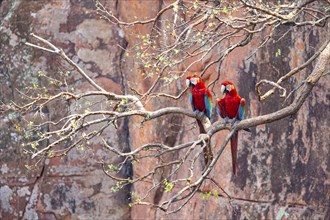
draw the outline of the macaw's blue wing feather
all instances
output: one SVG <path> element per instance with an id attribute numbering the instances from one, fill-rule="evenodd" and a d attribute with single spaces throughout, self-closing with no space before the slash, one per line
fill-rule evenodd
<path id="1" fill-rule="evenodd" d="M 212 111 L 212 95 L 208 93 L 205 93 L 204 97 L 204 101 L 206 110 L 206 116 L 210 119 L 211 119 Z"/>
<path id="2" fill-rule="evenodd" d="M 190 103 L 193 111 L 195 111 L 196 110 L 194 106 L 193 100 L 193 96 L 191 92 L 189 95 L 189 97 Z"/>
<path id="3" fill-rule="evenodd" d="M 242 98 L 240 102 L 238 113 L 238 120 L 242 120 L 244 119 L 245 111 L 245 106 L 246 102 L 244 98 Z"/>

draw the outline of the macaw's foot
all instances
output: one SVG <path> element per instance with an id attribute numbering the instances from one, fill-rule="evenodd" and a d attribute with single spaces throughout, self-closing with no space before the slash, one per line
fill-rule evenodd
<path id="1" fill-rule="evenodd" d="M 237 120 L 238 119 L 234 118 L 231 123 L 231 127 L 233 127 Z"/>
<path id="2" fill-rule="evenodd" d="M 226 125 L 229 119 L 228 117 L 225 117 L 223 123 L 225 125 Z"/>
<path id="3" fill-rule="evenodd" d="M 198 120 L 202 121 L 204 116 L 204 113 L 198 110 L 196 110 L 194 111 L 196 115 Z"/>

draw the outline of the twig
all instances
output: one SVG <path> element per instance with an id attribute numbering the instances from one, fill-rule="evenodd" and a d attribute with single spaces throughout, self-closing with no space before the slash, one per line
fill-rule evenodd
<path id="1" fill-rule="evenodd" d="M 53 53 L 54 53 L 60 56 L 78 71 L 93 87 L 100 91 L 106 92 L 103 88 L 98 85 L 74 62 L 66 55 L 62 49 L 59 49 L 53 45 L 53 44 L 46 40 L 32 33 L 30 35 L 35 38 L 51 47 L 53 49 L 48 49 L 44 47 L 39 46 L 28 42 L 26 43 L 25 44 L 32 47 Z"/>
<path id="2" fill-rule="evenodd" d="M 286 74 L 279 79 L 276 83 L 266 80 L 261 80 L 261 81 L 257 83 L 256 88 L 257 94 L 260 101 L 264 100 L 274 93 L 276 88 L 283 90 L 284 90 L 282 95 L 281 96 L 281 97 L 285 97 L 286 95 L 286 90 L 282 87 L 279 84 L 288 79 L 303 69 L 316 59 L 321 53 L 321 52 L 325 50 L 330 41 L 330 39 L 328 39 L 313 56 L 304 63 L 301 65 L 291 70 Z M 266 83 L 273 85 L 275 87 L 268 91 L 263 95 L 261 95 L 260 87 L 263 82 Z"/>

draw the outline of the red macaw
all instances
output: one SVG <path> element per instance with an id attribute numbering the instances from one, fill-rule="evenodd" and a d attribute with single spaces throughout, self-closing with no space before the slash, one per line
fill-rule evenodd
<path id="1" fill-rule="evenodd" d="M 244 118 L 245 110 L 245 106 L 246 102 L 245 99 L 240 97 L 233 83 L 229 81 L 224 81 L 221 85 L 221 92 L 226 95 L 224 96 L 226 97 L 217 99 L 217 102 L 218 112 L 223 119 L 224 117 L 224 123 L 226 124 L 229 118 L 230 119 L 234 119 L 232 120 L 232 124 L 233 126 L 237 119 L 238 120 L 243 120 Z M 238 136 L 238 132 L 235 132 L 230 141 L 231 143 L 232 162 L 233 170 L 234 175 L 237 175 L 237 150 Z"/>
<path id="2" fill-rule="evenodd" d="M 194 112 L 196 111 L 200 112 L 205 115 L 208 119 L 211 119 L 212 109 L 212 96 L 211 92 L 207 89 L 201 77 L 196 74 L 192 75 L 187 76 L 186 80 L 186 84 L 190 89 L 190 93 L 189 97 L 192 109 Z M 209 154 L 208 150 L 205 146 L 204 150 L 204 154 L 206 165 L 208 162 L 208 158 L 212 156 Z M 200 131 L 200 133 L 206 133 L 206 132 L 202 123 L 198 120 L 197 121 Z"/>

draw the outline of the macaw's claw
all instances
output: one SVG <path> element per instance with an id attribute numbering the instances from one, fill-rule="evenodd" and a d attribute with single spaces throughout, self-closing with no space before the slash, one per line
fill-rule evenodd
<path id="1" fill-rule="evenodd" d="M 205 114 L 202 112 L 198 110 L 193 111 L 195 112 L 198 120 L 202 121 Z"/>
<path id="2" fill-rule="evenodd" d="M 226 125 L 229 119 L 228 117 L 225 117 L 223 123 L 225 125 Z"/>
<path id="3" fill-rule="evenodd" d="M 234 118 L 231 123 L 231 127 L 233 127 L 237 120 L 238 119 Z"/>

